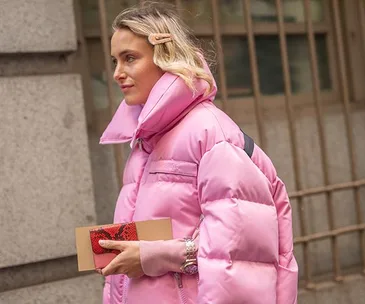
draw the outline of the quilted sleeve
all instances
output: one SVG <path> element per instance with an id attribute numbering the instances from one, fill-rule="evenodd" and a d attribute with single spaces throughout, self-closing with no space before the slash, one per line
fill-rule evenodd
<path id="1" fill-rule="evenodd" d="M 198 303 L 233 304 L 237 303 L 264 304 L 276 304 L 276 287 L 278 255 L 278 228 L 275 205 L 273 203 L 271 184 L 266 177 L 254 164 L 242 149 L 227 142 L 220 142 L 203 155 L 199 166 L 198 177 L 198 188 L 201 207 L 204 219 L 201 225 L 198 258 L 199 270 Z"/>

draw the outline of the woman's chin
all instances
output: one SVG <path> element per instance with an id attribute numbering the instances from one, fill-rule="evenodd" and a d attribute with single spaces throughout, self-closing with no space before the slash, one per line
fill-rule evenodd
<path id="1" fill-rule="evenodd" d="M 125 103 L 130 106 L 143 105 L 144 103 L 144 102 L 131 98 L 125 98 Z"/>

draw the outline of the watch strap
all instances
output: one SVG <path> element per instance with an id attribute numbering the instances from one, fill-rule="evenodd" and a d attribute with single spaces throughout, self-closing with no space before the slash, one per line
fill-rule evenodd
<path id="1" fill-rule="evenodd" d="M 186 260 L 192 260 L 196 259 L 196 248 L 195 243 L 193 239 L 185 238 L 186 252 Z"/>

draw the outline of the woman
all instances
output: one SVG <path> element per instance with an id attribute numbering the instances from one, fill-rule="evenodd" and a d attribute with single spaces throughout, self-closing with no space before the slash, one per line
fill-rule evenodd
<path id="1" fill-rule="evenodd" d="M 111 40 L 111 54 L 115 67 L 114 78 L 126 97 L 101 138 L 101 144 L 131 142 L 132 151 L 126 164 L 123 181 L 123 187 L 118 198 L 114 219 L 116 223 L 164 218 L 172 218 L 174 240 L 150 242 L 129 242 L 105 241 L 100 244 L 104 247 L 122 251 L 110 264 L 100 271 L 107 278 L 104 290 L 104 303 L 212 303 L 289 304 L 296 303 L 297 287 L 297 266 L 293 253 L 291 210 L 284 185 L 278 177 L 269 158 L 256 145 L 251 160 L 244 150 L 244 137 L 238 126 L 212 103 L 216 93 L 215 82 L 203 57 L 174 12 L 163 6 L 154 4 L 124 11 L 117 16 L 113 24 L 114 33 Z"/>

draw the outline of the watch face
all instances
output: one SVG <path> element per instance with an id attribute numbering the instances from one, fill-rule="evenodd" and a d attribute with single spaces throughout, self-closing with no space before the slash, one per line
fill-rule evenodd
<path id="1" fill-rule="evenodd" d="M 184 273 L 191 275 L 196 274 L 198 271 L 198 266 L 195 264 L 190 264 L 192 265 L 187 265 L 184 269 Z"/>

